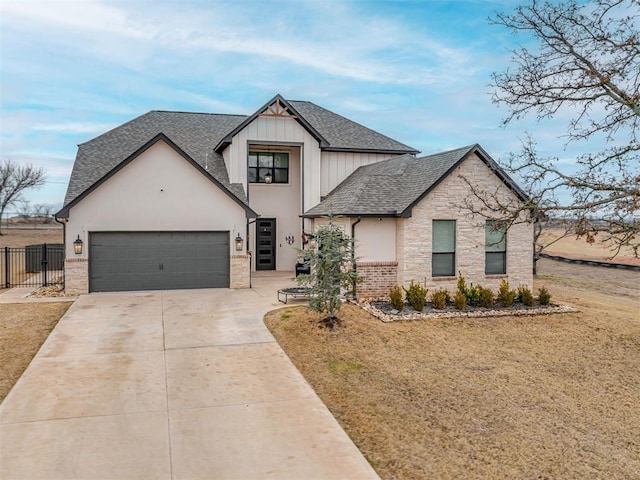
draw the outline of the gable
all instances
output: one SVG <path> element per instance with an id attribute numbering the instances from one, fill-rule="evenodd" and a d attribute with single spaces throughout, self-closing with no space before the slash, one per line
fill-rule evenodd
<path id="1" fill-rule="evenodd" d="M 162 150 L 170 150 L 172 154 L 179 162 L 184 164 L 183 167 L 188 167 L 190 174 L 195 176 L 198 175 L 204 178 L 207 182 L 212 183 L 225 195 L 232 201 L 245 210 L 247 217 L 252 218 L 257 217 L 257 214 L 250 209 L 247 204 L 226 186 L 208 173 L 206 169 L 201 166 L 165 135 L 161 133 L 154 137 L 109 171 L 96 181 L 88 188 L 63 207 L 55 216 L 63 218 L 67 218 L 70 210 L 106 182 L 116 175 L 120 174 L 117 178 L 121 178 L 120 170 L 130 171 L 131 169 L 125 170 L 128 165 L 140 157 L 148 158 L 150 149 L 153 153 L 160 148 L 153 148 L 159 145 L 163 146 Z M 147 178 L 153 178 L 154 175 L 159 175 L 161 170 L 160 166 L 151 164 L 146 172 Z M 145 183 L 145 177 L 136 180 Z M 165 183 L 169 183 L 170 177 L 169 177 Z"/>
<path id="2" fill-rule="evenodd" d="M 522 201 L 527 201 L 527 196 L 489 156 L 478 144 L 425 157 L 416 158 L 408 154 L 359 168 L 332 191 L 325 200 L 305 213 L 304 217 L 317 217 L 330 214 L 353 216 L 385 216 L 410 217 L 414 206 L 454 172 L 457 167 L 472 155 L 486 167 L 482 175 L 494 177 L 511 191 Z"/>
<path id="3" fill-rule="evenodd" d="M 159 139 L 98 185 L 79 202 L 71 207 L 71 222 L 88 226 L 99 225 L 101 230 L 145 230 L 162 226 L 178 226 L 185 229 L 230 230 L 230 224 L 240 228 L 246 221 L 244 208 L 195 168 L 167 143 Z"/>

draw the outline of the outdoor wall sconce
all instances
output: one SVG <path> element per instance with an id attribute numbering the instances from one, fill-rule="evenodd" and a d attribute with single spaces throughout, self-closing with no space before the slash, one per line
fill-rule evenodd
<path id="1" fill-rule="evenodd" d="M 75 255 L 76 254 L 82 254 L 83 248 L 83 242 L 79 235 L 78 235 L 77 239 L 73 242 Z"/>
<path id="2" fill-rule="evenodd" d="M 285 237 L 285 240 L 288 245 L 292 245 L 295 241 L 295 239 L 293 235 L 290 234 Z"/>
<path id="3" fill-rule="evenodd" d="M 238 233 L 235 239 L 235 250 L 238 251 L 242 251 L 243 249 L 244 240 L 243 239 Z"/>
<path id="4" fill-rule="evenodd" d="M 267 184 L 271 184 L 273 179 L 273 175 L 271 173 L 267 173 L 264 178 L 265 183 Z"/>

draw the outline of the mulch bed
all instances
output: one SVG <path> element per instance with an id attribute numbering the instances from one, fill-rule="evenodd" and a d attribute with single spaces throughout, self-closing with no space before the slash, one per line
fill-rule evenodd
<path id="1" fill-rule="evenodd" d="M 512 316 L 535 315 L 572 312 L 574 309 L 566 305 L 551 304 L 547 305 L 526 306 L 518 302 L 509 307 L 501 307 L 497 305 L 491 308 L 469 306 L 464 310 L 458 310 L 452 305 L 448 305 L 443 309 L 435 309 L 427 302 L 423 311 L 416 311 L 407 303 L 401 312 L 393 308 L 388 301 L 373 301 L 371 302 L 357 302 L 356 304 L 382 321 L 386 322 L 442 318 L 473 317 L 473 318 L 486 317 Z"/>

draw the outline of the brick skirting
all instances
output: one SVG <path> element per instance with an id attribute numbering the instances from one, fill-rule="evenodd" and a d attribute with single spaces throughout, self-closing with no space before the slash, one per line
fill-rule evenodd
<path id="1" fill-rule="evenodd" d="M 364 280 L 357 286 L 357 299 L 374 298 L 388 298 L 390 289 L 398 283 L 397 274 L 398 266 L 398 262 L 364 262 L 356 264 L 357 272 Z"/>

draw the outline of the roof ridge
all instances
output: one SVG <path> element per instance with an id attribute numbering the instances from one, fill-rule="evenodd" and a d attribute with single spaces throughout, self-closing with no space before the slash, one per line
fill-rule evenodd
<path id="1" fill-rule="evenodd" d="M 146 113 L 172 113 L 185 114 L 200 115 L 221 116 L 248 117 L 248 115 L 240 114 L 228 114 L 224 113 L 206 112 L 195 112 L 176 110 L 159 110 L 155 109 L 150 111 Z"/>

